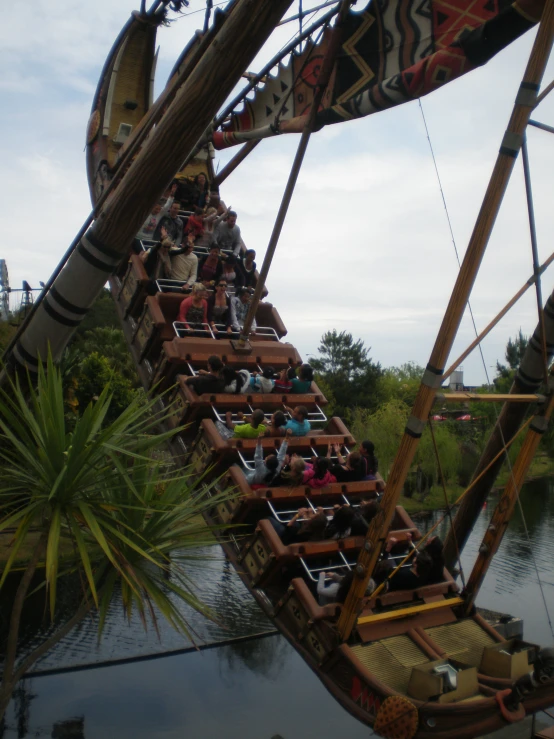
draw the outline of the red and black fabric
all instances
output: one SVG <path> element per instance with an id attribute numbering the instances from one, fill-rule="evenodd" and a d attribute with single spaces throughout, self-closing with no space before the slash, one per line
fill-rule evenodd
<path id="1" fill-rule="evenodd" d="M 540 19 L 545 0 L 524 0 L 514 3 L 509 0 L 378 0 L 370 2 L 362 12 L 350 11 L 345 22 L 342 45 L 317 120 L 318 127 L 366 116 L 424 96 L 486 62 L 528 30 Z M 329 36 L 328 30 L 316 47 L 309 45 L 287 65 L 280 63 L 276 74 L 268 76 L 266 84 L 245 102 L 243 110 L 231 116 L 224 129 L 214 134 L 215 148 L 224 148 L 252 139 L 301 130 L 299 123 L 309 110 Z"/>

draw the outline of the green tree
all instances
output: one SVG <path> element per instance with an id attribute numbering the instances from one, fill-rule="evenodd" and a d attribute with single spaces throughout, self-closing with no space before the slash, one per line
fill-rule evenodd
<path id="1" fill-rule="evenodd" d="M 367 439 L 374 442 L 376 455 L 379 461 L 379 471 L 386 481 L 391 465 L 398 449 L 410 411 L 410 407 L 397 398 L 383 405 L 375 412 L 360 408 L 354 409 L 351 422 L 351 430 L 356 439 L 361 440 Z"/>
<path id="2" fill-rule="evenodd" d="M 18 328 L 7 321 L 0 321 L 0 355 L 2 355 L 6 349 L 15 334 Z"/>
<path id="3" fill-rule="evenodd" d="M 131 404 L 136 394 L 131 382 L 120 373 L 112 368 L 108 359 L 97 352 L 93 352 L 80 362 L 74 376 L 75 384 L 75 394 L 80 408 L 86 408 L 88 404 L 98 398 L 106 385 L 110 384 L 111 403 L 108 409 L 108 420 L 113 420 Z"/>
<path id="4" fill-rule="evenodd" d="M 370 348 L 366 348 L 362 340 L 354 341 L 351 334 L 343 331 L 339 333 L 335 329 L 325 333 L 322 337 L 318 351 L 320 356 L 309 360 L 312 366 L 318 375 L 324 379 L 334 396 L 336 404 L 336 410 L 339 415 L 345 415 L 355 407 L 375 409 L 378 405 L 377 384 L 382 372 L 380 364 L 373 363 L 369 355 Z"/>
<path id="5" fill-rule="evenodd" d="M 437 451 L 435 451 L 430 428 L 428 424 L 425 429 L 422 438 L 415 455 L 414 462 L 429 479 L 433 483 L 440 484 L 439 463 L 443 474 L 444 480 L 447 485 L 456 482 L 461 465 L 462 459 L 459 442 L 449 423 L 434 423 L 433 428 Z"/>
<path id="6" fill-rule="evenodd" d="M 47 372 L 40 365 L 37 388 L 22 389 L 18 381 L 0 394 L 0 533 L 16 530 L 8 535 L 13 543 L 0 580 L 0 590 L 15 568 L 22 572 L 12 607 L 0 695 L 0 721 L 15 685 L 32 664 L 93 609 L 98 609 L 100 634 L 111 599 L 117 591 L 129 618 L 136 610 L 146 627 L 148 617 L 156 623 L 156 611 L 178 630 L 188 634 L 189 629 L 177 606 L 179 598 L 206 615 L 210 614 L 193 592 L 193 584 L 187 576 L 186 562 L 195 557 L 189 548 L 214 542 L 199 513 L 214 505 L 214 497 L 196 494 L 193 487 L 199 485 L 199 478 L 177 473 L 172 465 L 151 456 L 175 431 L 156 435 L 157 424 L 164 420 L 153 413 L 155 400 L 141 404 L 135 399 L 113 423 L 107 421 L 112 400 L 109 386 L 105 387 L 97 401 L 88 406 L 69 433 L 65 422 L 62 377 L 49 357 Z M 72 618 L 29 655 L 18 658 L 17 649 L 21 615 L 31 583 L 42 582 L 51 617 L 56 614 L 58 577 L 67 572 L 77 574 L 82 591 L 81 601 Z"/>
<path id="7" fill-rule="evenodd" d="M 120 328 L 120 324 L 117 313 L 114 301 L 109 290 L 103 289 L 91 308 L 87 313 L 79 325 L 75 333 L 72 342 L 79 341 L 87 332 L 99 327 L 104 328 Z"/>
<path id="8" fill-rule="evenodd" d="M 122 330 L 109 327 L 97 327 L 84 333 L 82 339 L 73 346 L 87 356 L 93 353 L 98 353 L 107 359 L 112 370 L 120 374 L 131 383 L 137 383 L 137 374 L 131 354 L 128 347 Z"/>
<path id="9" fill-rule="evenodd" d="M 378 394 L 383 402 L 388 402 L 394 399 L 398 399 L 410 406 L 414 403 L 424 371 L 424 368 L 412 362 L 408 362 L 398 367 L 391 367 L 384 370 L 378 382 Z"/>
<path id="10" fill-rule="evenodd" d="M 511 386 L 516 372 L 521 362 L 521 360 L 527 348 L 529 341 L 528 337 L 524 336 L 521 329 L 514 339 L 509 338 L 506 346 L 505 357 L 507 364 L 503 364 L 498 361 L 496 367 L 497 375 L 494 381 L 495 386 L 498 392 L 503 393 L 507 393 Z"/>

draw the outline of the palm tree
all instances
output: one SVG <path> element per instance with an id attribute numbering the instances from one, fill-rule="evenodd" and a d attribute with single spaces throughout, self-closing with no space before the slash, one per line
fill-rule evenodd
<path id="1" fill-rule="evenodd" d="M 196 556 L 190 549 L 215 542 L 200 514 L 226 496 L 212 491 L 212 485 L 175 469 L 164 452 L 153 452 L 176 431 L 165 433 L 156 432 L 163 417 L 155 413 L 156 400 L 137 399 L 113 422 L 107 423 L 111 391 L 108 385 L 95 403 L 88 406 L 69 433 L 65 425 L 62 377 L 49 357 L 46 371 L 40 365 L 36 389 L 22 389 L 17 378 L 7 391 L 0 391 L 0 535 L 14 529 L 10 553 L 0 578 L 0 590 L 10 573 L 21 572 L 11 615 L 2 682 L 0 686 L 0 720 L 7 706 L 14 687 L 29 667 L 93 609 L 98 609 L 100 633 L 113 595 L 119 593 L 129 618 L 135 609 L 146 626 L 149 619 L 157 629 L 156 612 L 162 614 L 172 626 L 190 636 L 190 630 L 174 601 L 181 599 L 206 616 L 210 615 L 194 592 L 194 585 L 186 575 L 187 560 Z M 49 602 L 50 616 L 55 617 L 58 576 L 75 572 L 81 580 L 81 602 L 72 618 L 27 657 L 17 660 L 19 626 L 24 603 L 33 580 L 39 576 Z M 171 578 L 167 579 L 171 555 Z"/>

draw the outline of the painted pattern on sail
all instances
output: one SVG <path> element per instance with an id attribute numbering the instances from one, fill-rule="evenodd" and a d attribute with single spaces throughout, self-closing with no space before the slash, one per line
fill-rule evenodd
<path id="1" fill-rule="evenodd" d="M 241 141 L 248 140 L 247 133 L 273 126 L 277 120 L 282 121 L 306 114 L 313 99 L 313 95 L 320 67 L 329 40 L 329 32 L 325 31 L 321 41 L 316 47 L 312 42 L 307 43 L 302 53 L 291 54 L 287 63 L 279 62 L 275 73 L 266 77 L 263 84 L 251 96 L 244 99 L 242 109 L 232 114 L 219 134 L 228 147 L 235 144 L 235 132 L 241 132 Z M 331 103 L 330 94 L 327 104 Z"/>
<path id="2" fill-rule="evenodd" d="M 379 3 L 370 3 L 361 13 L 350 12 L 343 27 L 343 41 L 326 95 L 317 116 L 316 128 L 369 115 L 426 95 L 490 60 L 495 55 L 532 27 L 540 18 L 545 0 L 522 0 L 514 4 L 508 0 L 476 0 L 472 4 L 462 0 L 384 0 Z M 327 31 L 315 48 L 309 46 L 288 65 L 280 65 L 275 76 L 246 103 L 243 111 L 232 115 L 221 130 L 214 133 L 214 146 L 219 149 L 281 133 L 296 133 L 302 130 L 315 87 L 323 53 L 327 47 L 329 36 Z M 289 94 L 291 83 L 295 88 L 281 111 L 284 95 Z M 287 89 L 288 93 L 280 91 L 280 81 Z"/>

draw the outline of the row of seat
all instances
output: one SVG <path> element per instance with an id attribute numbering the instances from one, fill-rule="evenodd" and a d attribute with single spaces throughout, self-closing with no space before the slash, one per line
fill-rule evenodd
<path id="1" fill-rule="evenodd" d="M 222 523 L 239 525 L 256 522 L 276 511 L 281 512 L 284 508 L 292 510 L 304 507 L 320 507 L 330 509 L 337 504 L 358 505 L 361 500 L 376 499 L 378 492 L 378 481 L 334 483 L 321 488 L 312 488 L 308 486 L 263 487 L 253 491 L 247 481 L 243 471 L 238 465 L 232 465 L 222 479 L 221 489 L 233 489 L 237 494 L 233 497 L 217 504 L 217 514 Z"/>
<path id="2" fill-rule="evenodd" d="M 190 462 L 194 469 L 199 471 L 208 465 L 213 467 L 213 474 L 223 473 L 234 462 L 243 462 L 244 455 L 252 459 L 257 445 L 261 443 L 265 455 L 276 451 L 285 439 L 276 437 L 262 437 L 258 439 L 232 438 L 225 440 L 218 430 L 213 420 L 205 418 L 200 422 L 198 432 L 190 448 Z M 324 429 L 311 430 L 307 436 L 293 436 L 288 439 L 288 453 L 304 457 L 325 456 L 329 444 L 349 448 L 356 444 L 354 439 L 340 418 L 332 417 Z"/>
<path id="3" fill-rule="evenodd" d="M 332 562 L 334 557 L 339 558 L 341 566 L 351 566 L 365 541 L 364 536 L 351 536 L 340 539 L 333 539 L 284 545 L 268 518 L 259 521 L 255 533 L 242 549 L 239 559 L 250 575 L 255 586 L 264 586 L 281 575 L 281 570 L 285 567 L 291 568 L 295 564 L 301 565 L 314 560 Z M 420 534 L 415 527 L 397 528 L 398 523 L 405 523 L 398 520 L 394 522 L 389 536 L 394 536 L 399 543 L 419 540 Z M 326 564 L 323 568 L 315 567 L 316 570 L 333 568 L 333 564 Z M 351 555 L 351 560 L 345 560 L 345 555 Z M 305 571 L 309 572 L 310 568 L 306 567 Z"/>
<path id="4" fill-rule="evenodd" d="M 140 315 L 136 315 L 136 326 L 134 339 L 142 357 L 152 358 L 158 355 L 164 341 L 170 341 L 179 336 L 179 327 L 174 325 L 178 322 L 180 306 L 186 295 L 177 293 L 158 293 L 153 296 L 144 296 L 144 301 L 135 303 L 136 310 L 140 309 Z M 254 341 L 274 340 L 275 336 L 281 339 L 286 335 L 287 331 L 276 309 L 271 303 L 261 302 L 256 313 L 256 319 L 260 326 L 273 332 L 273 336 L 269 336 L 270 331 L 266 330 L 257 336 L 253 336 Z"/>

